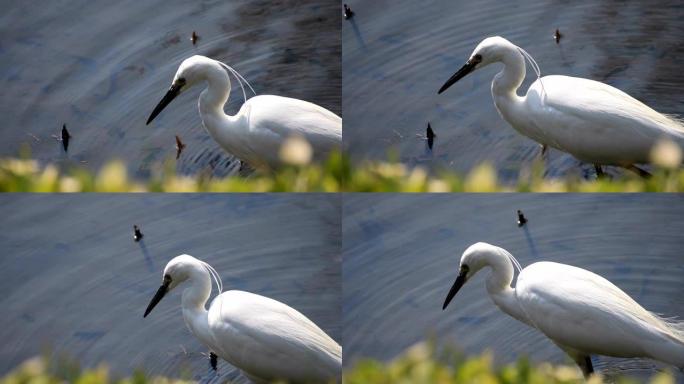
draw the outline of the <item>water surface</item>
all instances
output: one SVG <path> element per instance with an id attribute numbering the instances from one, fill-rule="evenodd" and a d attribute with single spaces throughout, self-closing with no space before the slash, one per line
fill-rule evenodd
<path id="1" fill-rule="evenodd" d="M 287 195 L 244 195 L 227 197 L 223 195 L 130 195 L 82 194 L 78 195 L 5 195 L 0 198 L 0 240 L 3 250 L 0 260 L 0 307 L 4 308 L 0 322 L 0 375 L 47 348 L 70 356 L 86 366 L 94 366 L 101 362 L 108 363 L 116 374 L 129 375 L 138 367 L 150 373 L 176 377 L 182 374 L 203 381 L 243 380 L 227 362 L 219 362 L 219 376 L 210 372 L 207 350 L 186 328 L 180 311 L 181 291 L 169 293 L 146 319 L 141 316 L 161 282 L 163 269 L 171 258 L 186 252 L 211 264 L 221 275 L 225 290 L 236 289 L 253 292 L 284 302 L 303 313 L 339 342 L 341 338 L 341 299 L 340 216 L 339 197 L 332 195 L 310 195 L 306 200 Z M 133 224 L 140 225 L 144 236 L 140 243 L 133 242 Z"/>
<path id="2" fill-rule="evenodd" d="M 479 273 L 460 290 L 446 310 L 442 312 L 442 304 L 457 275 L 460 257 L 467 247 L 478 241 L 489 242 L 509 250 L 524 267 L 538 261 L 554 261 L 587 269 L 610 280 L 650 311 L 684 319 L 684 262 L 684 219 L 684 198 L 676 195 L 553 195 L 531 194 L 479 195 L 397 195 L 352 195 L 345 197 L 343 228 L 344 321 L 343 325 L 344 365 L 349 367 L 364 356 L 388 361 L 414 344 L 432 337 L 442 346 L 450 345 L 470 355 L 492 350 L 498 364 L 514 362 L 521 356 L 528 356 L 536 362 L 571 363 L 563 352 L 539 332 L 515 320 L 499 310 L 487 295 L 485 284 L 487 272 Z M 624 374 L 644 378 L 667 366 L 648 360 L 593 357 L 594 367 L 607 375 Z M 516 212 L 519 208 L 530 221 L 522 228 L 518 228 Z M 684 375 L 677 373 L 679 382 L 684 382 Z"/>
<path id="3" fill-rule="evenodd" d="M 419 2 L 409 0 L 391 1 L 385 0 L 373 1 L 349 0 L 349 4 L 356 13 L 355 18 L 342 22 L 343 56 L 344 146 L 356 163 L 365 159 L 387 159 L 388 153 L 396 153 L 402 162 L 432 169 L 444 168 L 463 173 L 485 160 L 494 164 L 503 180 L 511 181 L 517 178 L 521 168 L 528 167 L 539 152 L 539 145 L 521 135 L 500 118 L 491 99 L 490 84 L 501 64 L 493 65 L 469 75 L 438 96 L 437 91 L 448 78 L 460 68 L 480 41 L 489 36 L 500 35 L 527 50 L 539 63 L 543 75 L 560 74 L 587 78 L 607 83 L 628 93 L 660 112 L 684 114 L 684 102 L 680 91 L 684 86 L 684 74 L 681 70 L 681 58 L 684 54 L 684 22 L 684 5 L 681 1 L 663 0 L 649 2 L 608 0 L 573 2 L 542 0 L 504 2 L 491 0 L 477 1 L 430 0 Z M 593 173 L 593 168 L 553 149 L 547 160 L 547 173 L 551 176 Z M 425 141 L 415 135 L 424 135 L 429 120 L 437 136 L 433 152 L 427 151 Z M 518 94 L 524 94 L 535 77 L 529 68 L 528 75 Z M 558 46 L 551 36 L 558 27 L 563 35 Z"/>
<path id="4" fill-rule="evenodd" d="M 341 109 L 340 27 L 341 15 L 339 2 L 328 0 L 284 1 L 252 0 L 224 1 L 121 1 L 87 0 L 47 2 L 39 6 L 25 1 L 3 1 L 3 12 L 0 16 L 0 86 L 3 90 L 0 100 L 0 113 L 4 120 L 1 129 L 0 156 L 18 156 L 22 146 L 29 146 L 33 157 L 43 162 L 52 162 L 64 167 L 99 169 L 102 163 L 115 158 L 125 160 L 131 174 L 143 180 L 166 159 L 173 160 L 179 173 L 192 174 L 202 171 L 223 175 L 236 173 L 240 165 L 216 144 L 204 129 L 197 111 L 197 101 L 202 86 L 180 95 L 150 126 L 144 126 L 148 116 L 169 87 L 178 66 L 187 57 L 198 53 L 228 63 L 248 79 L 258 93 L 282 95 L 312 101 L 340 115 Z M 66 156 L 61 146 L 51 135 L 58 134 L 65 123 L 73 136 Z M 242 93 L 234 80 L 233 92 L 226 108 L 226 113 L 235 114 L 242 103 Z M 179 135 L 187 146 L 179 160 L 175 160 L 175 135 Z M 201 37 L 195 46 L 189 39 L 194 30 Z"/>

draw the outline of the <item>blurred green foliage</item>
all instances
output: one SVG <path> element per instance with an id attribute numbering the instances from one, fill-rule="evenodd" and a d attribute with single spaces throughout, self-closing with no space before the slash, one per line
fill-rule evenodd
<path id="1" fill-rule="evenodd" d="M 158 377 L 147 377 L 143 372 L 135 372 L 131 378 L 118 379 L 112 378 L 106 366 L 102 365 L 93 369 L 81 370 L 76 363 L 65 359 L 61 359 L 50 362 L 44 358 L 36 357 L 25 362 L 11 372 L 0 379 L 0 384 L 57 384 L 66 383 L 89 384 L 107 384 L 111 383 L 124 384 L 176 384 L 191 383 L 187 381 Z"/>
<path id="2" fill-rule="evenodd" d="M 112 161 L 95 173 L 76 167 L 59 172 L 55 165 L 40 166 L 36 160 L 10 158 L 0 159 L 0 192 L 337 192 L 341 191 L 350 192 L 680 192 L 684 191 L 684 170 L 678 169 L 659 168 L 654 171 L 653 177 L 646 179 L 626 171 L 617 177 L 588 180 L 575 176 L 564 178 L 544 178 L 542 163 L 535 163 L 531 168 L 521 171 L 517 184 L 504 184 L 498 178 L 494 167 L 486 163 L 477 166 L 464 176 L 445 171 L 429 174 L 423 167 L 410 168 L 399 162 L 366 162 L 353 167 L 348 158 L 337 153 L 322 165 L 314 164 L 287 167 L 272 173 L 255 172 L 251 175 L 216 178 L 204 172 L 191 176 L 181 176 L 176 174 L 174 162 L 169 161 L 154 172 L 149 180 L 144 182 L 129 178 L 125 164 L 119 161 Z"/>
<path id="3" fill-rule="evenodd" d="M 463 358 L 457 354 L 447 352 L 437 353 L 431 343 L 422 343 L 408 349 L 404 354 L 391 362 L 385 363 L 367 359 L 359 361 L 350 369 L 343 373 L 343 384 L 483 384 L 561 384 L 584 383 L 585 381 L 578 367 L 565 365 L 553 365 L 546 363 L 532 365 L 527 359 L 521 359 L 517 363 L 498 367 L 493 366 L 492 354 L 486 352 L 479 357 Z M 658 373 L 650 379 L 650 384 L 674 384 L 674 379 L 667 373 Z M 620 384 L 635 384 L 639 381 L 624 377 L 611 377 L 609 382 Z M 602 384 L 605 380 L 599 375 L 592 375 L 587 382 L 591 384 Z"/>
<path id="4" fill-rule="evenodd" d="M 572 384 L 585 382 L 579 369 L 573 365 L 553 365 L 546 363 L 532 365 L 527 359 L 521 359 L 517 363 L 498 367 L 494 366 L 491 353 L 486 352 L 480 356 L 465 358 L 453 352 L 437 352 L 432 343 L 420 343 L 406 351 L 403 355 L 391 362 L 384 363 L 369 359 L 361 360 L 343 374 L 343 384 Z M 174 384 L 191 383 L 192 381 L 159 377 L 149 377 L 139 370 L 128 378 L 113 378 L 104 364 L 96 368 L 82 370 L 74 361 L 64 358 L 51 360 L 38 357 L 28 360 L 0 379 L 0 384 L 53 384 L 66 383 L 89 384 Z M 605 380 L 601 375 L 593 375 L 586 383 L 593 384 L 611 383 L 620 384 L 637 384 L 641 381 L 626 377 L 611 377 Z M 666 371 L 654 375 L 650 380 L 649 384 L 674 384 L 674 378 Z"/>
<path id="5" fill-rule="evenodd" d="M 444 170 L 431 175 L 421 167 L 410 168 L 401 163 L 376 162 L 363 164 L 353 168 L 343 181 L 344 190 L 363 192 L 679 192 L 684 191 L 684 170 L 661 168 L 655 170 L 651 178 L 643 178 L 627 171 L 613 178 L 607 177 L 591 180 L 587 180 L 574 175 L 563 178 L 544 178 L 542 162 L 535 162 L 530 169 L 521 170 L 517 183 L 513 184 L 504 184 L 498 178 L 496 170 L 491 164 L 484 163 L 472 169 L 467 175 L 463 176 Z"/>
<path id="6" fill-rule="evenodd" d="M 174 163 L 170 161 L 155 171 L 149 180 L 144 182 L 132 179 L 128 176 L 125 164 L 120 161 L 113 161 L 105 165 L 95 174 L 82 168 L 74 167 L 60 172 L 56 166 L 49 164 L 41 168 L 36 160 L 10 158 L 0 159 L 0 192 L 335 192 L 340 191 L 344 161 L 340 154 L 334 154 L 322 165 L 289 166 L 272 173 L 263 173 L 257 172 L 248 176 L 236 176 L 224 178 L 216 178 L 202 171 L 193 176 L 176 175 Z"/>

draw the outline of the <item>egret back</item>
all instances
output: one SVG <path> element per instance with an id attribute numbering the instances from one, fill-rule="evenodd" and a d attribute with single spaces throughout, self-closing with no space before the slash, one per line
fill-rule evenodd
<path id="1" fill-rule="evenodd" d="M 678 120 L 658 112 L 618 89 L 603 83 L 587 79 L 555 75 L 544 77 L 531 85 L 525 99 L 525 112 L 528 116 L 533 139 L 570 153 L 581 160 L 601 164 L 625 165 L 649 162 L 651 149 L 658 140 L 667 139 L 684 146 L 684 125 Z M 526 127 L 515 127 L 522 131 Z"/>
<path id="2" fill-rule="evenodd" d="M 646 310 L 619 288 L 601 276 L 580 268 L 552 262 L 539 262 L 526 267 L 517 279 L 516 295 L 521 306 L 535 327 L 560 345 L 589 354 L 599 354 L 618 357 L 650 357 L 680 366 L 684 365 L 684 334 L 682 324 L 666 320 Z"/>
<path id="3" fill-rule="evenodd" d="M 331 379 L 340 380 L 342 351 L 340 346 L 303 314 L 288 306 L 275 300 L 247 292 L 231 290 L 222 294 L 213 301 L 208 314 L 209 327 L 213 336 L 215 353 L 253 377 L 268 381 L 284 379 L 291 383 L 308 382 L 326 382 Z"/>

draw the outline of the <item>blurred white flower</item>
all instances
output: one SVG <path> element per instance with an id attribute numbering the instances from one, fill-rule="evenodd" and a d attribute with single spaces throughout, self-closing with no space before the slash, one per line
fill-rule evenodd
<path id="1" fill-rule="evenodd" d="M 279 153 L 280 159 L 287 164 L 300 166 L 308 164 L 312 160 L 313 151 L 312 147 L 303 137 L 297 136 L 293 136 L 286 139 L 281 146 Z"/>
<path id="2" fill-rule="evenodd" d="M 667 140 L 661 140 L 651 150 L 650 156 L 652 162 L 656 165 L 666 168 L 678 168 L 682 161 L 682 152 L 679 146 L 674 142 Z"/>

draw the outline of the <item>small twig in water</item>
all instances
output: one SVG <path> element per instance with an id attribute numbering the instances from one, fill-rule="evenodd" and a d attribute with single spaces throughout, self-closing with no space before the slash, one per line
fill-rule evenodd
<path id="1" fill-rule="evenodd" d="M 557 44 L 559 44 L 560 40 L 561 39 L 563 35 L 560 33 L 559 29 L 556 29 L 554 34 L 553 36 L 556 43 Z"/>
<path id="2" fill-rule="evenodd" d="M 524 226 L 527 222 L 528 221 L 523 214 L 521 210 L 517 210 L 517 214 L 518 218 L 517 223 L 519 228 L 520 227 Z"/>

